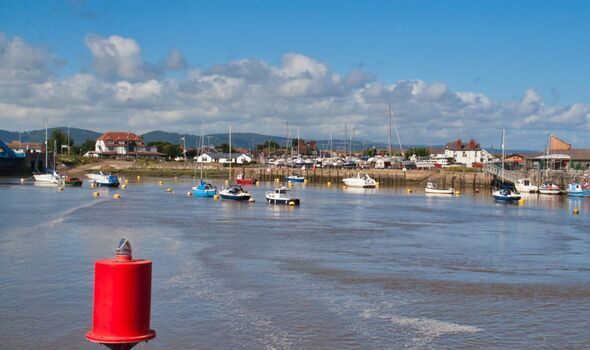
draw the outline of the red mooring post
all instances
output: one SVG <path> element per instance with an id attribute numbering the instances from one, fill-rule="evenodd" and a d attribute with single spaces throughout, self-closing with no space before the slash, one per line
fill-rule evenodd
<path id="1" fill-rule="evenodd" d="M 152 261 L 132 258 L 131 245 L 127 239 L 121 239 L 117 248 L 115 258 L 108 260 L 99 260 L 95 261 L 93 320 L 92 330 L 86 333 L 86 340 L 102 344 L 113 350 L 129 350 L 140 342 L 155 338 L 156 332 L 150 329 L 151 285 Z"/>

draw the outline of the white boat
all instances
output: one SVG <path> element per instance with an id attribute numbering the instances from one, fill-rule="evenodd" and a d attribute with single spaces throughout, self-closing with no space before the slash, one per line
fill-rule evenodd
<path id="1" fill-rule="evenodd" d="M 108 175 L 104 174 L 101 172 L 97 173 L 99 174 L 86 174 L 86 175 L 95 185 L 99 186 L 114 187 L 118 187 L 120 183 L 119 182 L 118 177 L 115 175 Z"/>
<path id="2" fill-rule="evenodd" d="M 512 188 L 504 183 L 504 175 L 505 153 L 505 131 L 503 128 L 502 133 L 502 154 L 501 177 L 501 183 L 498 189 L 494 190 L 492 194 L 495 200 L 499 201 L 510 202 L 514 202 L 520 200 L 521 196 L 516 192 Z"/>
<path id="3" fill-rule="evenodd" d="M 557 195 L 561 194 L 561 191 L 560 187 L 555 184 L 551 182 L 547 182 L 545 183 L 539 187 L 539 193 L 543 194 L 552 195 Z"/>
<path id="4" fill-rule="evenodd" d="M 269 204 L 274 204 L 295 205 L 300 205 L 300 199 L 289 195 L 288 192 L 289 190 L 285 187 L 275 189 L 274 191 L 266 191 L 266 199 Z"/>
<path id="5" fill-rule="evenodd" d="M 251 196 L 251 194 L 244 190 L 243 190 L 242 186 L 234 185 L 227 188 L 224 188 L 219 191 L 219 194 L 223 199 L 228 200 L 235 200 L 239 201 L 244 200 L 250 200 Z"/>
<path id="6" fill-rule="evenodd" d="M 538 191 L 538 187 L 532 184 L 530 180 L 531 179 L 518 179 L 516 184 L 515 187 L 518 192 L 529 193 L 533 193 Z"/>
<path id="7" fill-rule="evenodd" d="M 425 188 L 425 193 L 436 194 L 440 194 L 451 195 L 455 193 L 454 188 L 451 187 L 446 189 L 440 189 L 432 182 L 427 182 L 427 186 Z"/>
<path id="8" fill-rule="evenodd" d="M 33 176 L 36 182 L 47 184 L 51 184 L 56 185 L 60 184 L 63 180 L 61 176 L 55 171 L 54 171 L 43 174 L 34 174 Z"/>
<path id="9" fill-rule="evenodd" d="M 370 177 L 367 173 L 358 173 L 356 177 L 354 177 L 346 178 L 342 180 L 345 184 L 347 186 L 351 187 L 374 188 L 376 185 L 376 181 Z"/>

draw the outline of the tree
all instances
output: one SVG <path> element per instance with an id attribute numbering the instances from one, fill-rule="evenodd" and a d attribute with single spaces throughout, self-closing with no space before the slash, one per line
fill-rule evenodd
<path id="1" fill-rule="evenodd" d="M 268 147 L 269 147 L 272 149 L 278 149 L 282 147 L 276 142 L 272 140 L 270 140 L 262 144 L 258 144 L 256 147 L 257 150 L 262 150 Z"/>
<path id="2" fill-rule="evenodd" d="M 55 146 L 57 152 L 61 154 L 62 146 L 63 145 L 68 145 L 68 139 L 66 134 L 61 131 L 57 129 L 56 129 L 54 130 L 53 130 L 50 137 L 48 141 L 48 150 L 53 150 L 54 146 Z M 69 141 L 69 146 L 73 146 L 73 141 L 71 138 Z"/>
<path id="3" fill-rule="evenodd" d="M 157 147 L 158 152 L 160 152 L 166 154 L 169 158 L 174 158 L 178 157 L 182 155 L 182 153 L 180 149 L 180 145 L 174 145 L 168 142 L 155 141 L 157 142 L 152 142 L 148 143 L 149 146 L 153 146 Z"/>
<path id="4" fill-rule="evenodd" d="M 376 155 L 377 153 L 377 151 L 375 147 L 374 147 L 363 150 L 363 155 L 365 156 L 372 157 Z"/>
<path id="5" fill-rule="evenodd" d="M 229 153 L 229 144 L 225 143 L 224 143 L 219 146 L 215 147 L 222 150 L 220 151 L 224 153 Z M 232 146 L 232 153 L 234 153 L 236 152 L 234 148 Z"/>
<path id="6" fill-rule="evenodd" d="M 408 155 L 415 155 L 418 157 L 426 157 L 430 155 L 430 152 L 425 148 L 418 148 L 414 147 L 407 150 L 407 152 L 404 152 Z"/>
<path id="7" fill-rule="evenodd" d="M 82 155 L 86 153 L 95 149 L 95 145 L 96 141 L 94 140 L 89 139 L 85 141 L 79 146 L 74 146 L 72 149 L 74 154 L 80 154 Z"/>

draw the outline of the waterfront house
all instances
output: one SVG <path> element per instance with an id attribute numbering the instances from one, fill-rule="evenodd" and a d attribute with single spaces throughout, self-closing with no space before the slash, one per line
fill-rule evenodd
<path id="1" fill-rule="evenodd" d="M 95 150 L 86 153 L 85 156 L 99 158 L 125 159 L 130 158 L 135 158 L 152 159 L 164 157 L 166 155 L 157 151 L 157 147 L 146 145 L 142 137 L 130 132 L 106 132 L 98 138 L 95 144 Z"/>
<path id="2" fill-rule="evenodd" d="M 493 155 L 484 149 L 482 149 L 478 143 L 472 138 L 466 145 L 458 138 L 456 141 L 449 143 L 445 146 L 444 153 L 433 155 L 433 158 L 442 158 L 453 159 L 455 164 L 462 164 L 468 167 L 480 167 L 485 163 L 493 162 Z"/>
<path id="3" fill-rule="evenodd" d="M 42 153 L 45 151 L 44 146 L 44 144 L 39 143 L 25 142 L 21 142 L 17 140 L 8 144 L 8 148 L 9 147 L 13 150 L 18 153 Z"/>

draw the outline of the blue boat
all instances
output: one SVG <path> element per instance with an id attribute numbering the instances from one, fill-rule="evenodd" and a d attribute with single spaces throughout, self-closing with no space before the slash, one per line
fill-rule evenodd
<path id="1" fill-rule="evenodd" d="M 192 188 L 193 192 L 193 194 L 197 197 L 213 197 L 217 194 L 217 190 L 214 185 L 211 184 L 201 179 L 199 185 Z"/>
<path id="2" fill-rule="evenodd" d="M 101 172 L 98 174 L 88 174 L 86 175 L 95 185 L 103 187 L 117 187 L 121 184 L 120 183 L 117 176 L 115 175 L 106 175 Z"/>
<path id="3" fill-rule="evenodd" d="M 287 176 L 284 178 L 288 181 L 286 182 L 292 182 L 303 183 L 305 179 L 306 178 L 302 176 L 290 175 L 291 176 Z"/>
<path id="4" fill-rule="evenodd" d="M 500 189 L 493 192 L 493 196 L 495 200 L 502 201 L 509 201 L 507 202 L 513 201 L 517 201 L 521 199 L 521 196 L 518 194 L 509 189 L 505 188 L 501 189 Z"/>
<path id="5" fill-rule="evenodd" d="M 584 189 L 583 186 L 578 183 L 570 183 L 568 186 L 567 190 L 567 194 L 570 196 L 577 197 L 590 197 L 590 189 Z"/>

